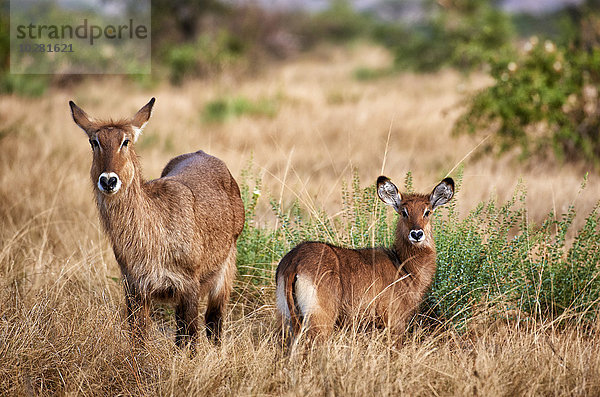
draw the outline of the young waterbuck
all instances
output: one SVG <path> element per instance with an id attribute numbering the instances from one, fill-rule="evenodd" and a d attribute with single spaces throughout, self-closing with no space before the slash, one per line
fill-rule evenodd
<path id="1" fill-rule="evenodd" d="M 169 161 L 158 179 L 147 181 L 143 179 L 139 160 L 133 146 L 150 117 L 155 99 L 153 98 L 131 118 L 118 121 L 98 121 L 89 116 L 73 102 L 69 102 L 74 122 L 87 133 L 93 154 L 91 176 L 102 225 L 111 242 L 116 259 L 120 267 L 125 290 L 128 317 L 136 344 L 144 341 L 149 323 L 149 308 L 151 300 L 164 300 L 174 304 L 177 328 L 176 343 L 181 346 L 196 339 L 199 326 L 198 313 L 199 299 L 208 294 L 207 310 L 205 315 L 206 329 L 209 338 L 219 339 L 225 307 L 228 301 L 236 271 L 236 241 L 244 225 L 244 209 L 238 185 L 222 161 L 201 151 L 180 155 Z"/>
<path id="2" fill-rule="evenodd" d="M 320 242 L 304 242 L 294 248 L 279 263 L 276 273 L 276 290 L 277 306 L 283 321 L 289 325 L 293 336 L 297 338 L 304 325 L 310 338 L 329 335 L 336 324 L 356 321 L 360 324 L 370 324 L 389 327 L 392 332 L 400 334 L 404 331 L 409 318 L 418 307 L 433 278 L 436 267 L 436 254 L 430 218 L 433 211 L 450 200 L 454 192 L 454 181 L 448 177 L 437 185 L 430 194 L 400 194 L 394 184 L 386 177 L 380 176 L 377 181 L 377 191 L 380 198 L 385 204 L 393 207 L 400 216 L 397 223 L 395 241 L 391 248 L 347 249 Z"/>

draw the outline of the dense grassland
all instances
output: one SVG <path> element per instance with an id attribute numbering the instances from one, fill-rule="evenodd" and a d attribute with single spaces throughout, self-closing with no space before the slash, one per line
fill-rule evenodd
<path id="1" fill-rule="evenodd" d="M 323 47 L 304 57 L 273 66 L 254 77 L 188 81 L 179 88 L 160 84 L 146 88 L 111 77 L 51 91 L 40 99 L 2 95 L 0 103 L 0 302 L 0 394 L 249 395 L 600 395 L 600 323 L 598 319 L 600 247 L 598 173 L 575 165 L 563 165 L 551 161 L 521 163 L 512 155 L 497 159 L 479 151 L 481 140 L 450 135 L 465 94 L 490 82 L 484 75 L 467 78 L 447 70 L 430 75 L 402 74 L 364 80 L 356 79 L 356 71 L 389 65 L 391 56 L 380 48 L 360 45 L 350 49 Z M 239 245 L 238 275 L 222 345 L 214 346 L 202 339 L 194 359 L 174 347 L 170 307 L 157 307 L 151 340 L 143 352 L 132 352 L 128 339 L 119 269 L 98 222 L 88 174 L 91 158 L 86 138 L 71 120 L 67 103 L 71 98 L 94 116 L 118 117 L 131 115 L 153 95 L 157 98 L 154 115 L 136 146 L 147 178 L 155 178 L 172 156 L 200 148 L 225 160 L 242 187 L 248 221 Z M 274 309 L 274 270 L 282 254 L 302 239 L 319 239 L 354 247 L 390 243 L 395 216 L 375 199 L 373 182 L 382 172 L 408 190 L 429 191 L 443 176 L 452 175 L 459 183 L 455 201 L 434 218 L 439 256 L 437 278 L 420 314 L 416 316 L 401 346 L 384 330 L 344 330 L 322 345 L 306 346 L 292 354 L 284 348 Z"/>

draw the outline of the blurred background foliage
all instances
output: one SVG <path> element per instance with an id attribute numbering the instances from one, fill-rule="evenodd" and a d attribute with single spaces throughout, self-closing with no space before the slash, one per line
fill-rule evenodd
<path id="1" fill-rule="evenodd" d="M 469 133 L 493 137 L 486 141 L 487 150 L 500 154 L 516 150 L 522 159 L 553 156 L 560 162 L 571 162 L 600 167 L 600 111 L 598 91 L 600 80 L 600 2 L 596 0 L 552 2 L 532 14 L 507 7 L 512 2 L 495 0 L 383 0 L 375 2 L 353 2 L 349 0 L 331 0 L 325 8 L 310 6 L 313 2 L 282 2 L 276 9 L 265 2 L 202 0 L 152 0 L 152 81 L 167 81 L 177 86 L 192 78 L 210 78 L 223 73 L 242 75 L 257 73 L 267 63 L 296 56 L 324 43 L 346 44 L 361 40 L 371 41 L 387 48 L 393 55 L 394 63 L 386 70 L 359 69 L 355 73 L 356 79 L 367 80 L 405 71 L 428 73 L 444 68 L 453 68 L 465 73 L 483 73 L 491 75 L 492 83 L 481 91 L 467 94 L 464 99 L 464 112 L 454 127 L 455 134 Z M 0 0 L 0 92 L 39 97 L 49 87 L 79 81 L 83 77 L 74 75 L 10 75 L 9 70 L 9 0 Z M 147 82 L 149 77 L 131 76 L 136 82 Z"/>

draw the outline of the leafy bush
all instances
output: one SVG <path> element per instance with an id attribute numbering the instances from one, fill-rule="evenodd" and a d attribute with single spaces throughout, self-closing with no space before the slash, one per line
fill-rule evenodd
<path id="1" fill-rule="evenodd" d="M 511 43 L 514 37 L 514 29 L 509 17 L 496 6 L 493 1 L 471 0 L 459 0 L 454 2 L 441 13 L 437 23 L 441 25 L 445 36 L 443 42 L 453 50 L 449 63 L 453 66 L 468 70 L 478 67 L 487 62 L 491 57 L 499 52 L 510 51 Z"/>
<path id="2" fill-rule="evenodd" d="M 392 48 L 394 55 L 394 63 L 397 68 L 402 69 L 407 69 L 422 72 L 433 72 L 449 64 L 453 56 L 453 49 L 446 38 L 443 29 L 439 26 L 435 24 L 425 24 L 406 31 L 406 33 L 398 37 L 398 42 Z M 384 31 L 389 30 L 385 28 L 380 28 Z"/>
<path id="3" fill-rule="evenodd" d="M 234 64 L 242 61 L 242 55 L 244 52 L 244 44 L 237 38 L 224 29 L 215 34 L 202 34 L 193 42 L 185 43 L 177 45 L 169 45 L 164 56 L 165 61 L 170 71 L 170 79 L 173 84 L 181 84 L 184 78 L 217 73 Z"/>
<path id="4" fill-rule="evenodd" d="M 525 207 L 526 193 L 524 186 L 519 185 L 511 200 L 500 206 L 493 199 L 481 204 L 461 221 L 452 206 L 447 218 L 435 217 L 436 245 L 438 249 L 438 270 L 428 303 L 435 308 L 441 317 L 450 318 L 459 323 L 469 319 L 481 304 L 489 306 L 500 305 L 503 312 L 508 309 L 522 311 L 528 315 L 545 318 L 554 318 L 566 312 L 584 313 L 590 316 L 596 315 L 600 293 L 600 223 L 599 205 L 587 216 L 585 224 L 577 233 L 570 247 L 566 244 L 566 237 L 575 216 L 575 208 L 571 206 L 568 212 L 559 216 L 551 212 L 540 226 L 529 224 Z"/>
<path id="5" fill-rule="evenodd" d="M 534 37 L 527 42 L 523 53 L 515 58 L 499 56 L 491 61 L 491 72 L 494 82 L 491 86 L 480 91 L 469 102 L 467 111 L 458 121 L 454 128 L 454 132 L 487 133 L 492 132 L 500 153 L 516 146 L 520 147 L 522 158 L 537 154 L 547 155 L 551 150 L 561 161 L 583 160 L 596 166 L 600 166 L 600 105 L 598 91 L 600 84 L 600 50 L 596 48 L 588 52 L 570 48 L 559 47 L 549 40 L 542 43 Z"/>
<path id="6" fill-rule="evenodd" d="M 14 93 L 22 95 L 35 97 L 40 96 L 44 93 L 49 85 L 50 81 L 49 77 L 45 75 L 22 75 L 10 74 L 10 56 L 9 7 L 9 2 L 5 0 L 0 0 L 0 33 L 0 93 Z"/>
<path id="7" fill-rule="evenodd" d="M 471 0 L 460 0 L 443 5 L 431 1 L 426 8 L 426 18 L 413 26 L 402 26 L 401 24 L 381 23 L 374 29 L 373 38 L 392 50 L 395 56 L 395 63 L 398 68 L 426 72 L 434 71 L 446 66 L 451 66 L 468 71 L 482 66 L 488 59 L 499 51 L 507 51 L 514 36 L 514 30 L 511 22 L 507 15 L 493 5 L 491 1 Z"/>
<path id="8" fill-rule="evenodd" d="M 4 74 L 0 72 L 0 93 L 13 93 L 25 96 L 34 97 L 38 97 L 44 94 L 50 84 L 51 80 L 47 75 L 36 75 L 10 74 L 7 70 Z"/>
<path id="9" fill-rule="evenodd" d="M 368 37 L 376 23 L 373 17 L 356 11 L 350 1 L 342 0 L 333 0 L 328 9 L 305 18 L 303 26 L 299 26 L 303 38 L 310 43 L 326 40 L 337 42 L 347 42 L 362 37 Z"/>
<path id="10" fill-rule="evenodd" d="M 450 320 L 460 327 L 483 307 L 505 313 L 510 310 L 539 318 L 555 318 L 563 314 L 578 314 L 580 319 L 595 319 L 600 307 L 600 202 L 587 217 L 584 225 L 576 234 L 571 244 L 567 244 L 567 233 L 571 230 L 576 211 L 574 207 L 559 216 L 551 212 L 541 225 L 530 224 L 527 219 L 525 186 L 519 184 L 511 200 L 501 205 L 493 199 L 481 203 L 463 219 L 457 211 L 456 203 L 460 198 L 460 186 L 462 177 L 460 172 L 457 178 L 456 199 L 436 212 L 433 218 L 437 251 L 438 270 L 430 292 L 423 307 L 428 315 L 444 320 Z M 377 200 L 374 184 L 361 188 L 359 178 L 355 174 L 350 188 L 345 187 L 342 194 L 343 210 L 340 216 L 330 217 L 322 210 L 302 208 L 297 201 L 286 211 L 274 199 L 269 200 L 279 226 L 274 230 L 255 224 L 255 211 L 260 195 L 260 180 L 254 177 L 252 186 L 248 183 L 250 168 L 243 173 L 241 189 L 246 208 L 246 225 L 238 244 L 238 267 L 242 277 L 249 277 L 256 286 L 273 285 L 274 271 L 278 261 L 295 245 L 306 240 L 324 241 L 352 248 L 372 246 L 390 246 L 394 237 L 394 225 L 398 216 Z M 404 190 L 412 191 L 412 179 L 408 173 Z"/>
<path id="11" fill-rule="evenodd" d="M 260 99 L 259 101 L 253 102 L 244 97 L 239 96 L 237 97 L 232 97 L 216 99 L 206 104 L 202 113 L 202 117 L 205 122 L 223 122 L 229 119 L 233 119 L 246 114 L 249 115 L 273 117 L 277 112 L 277 105 L 274 99 Z"/>
<path id="12" fill-rule="evenodd" d="M 241 180 L 240 191 L 245 210 L 245 222 L 243 231 L 238 240 L 237 247 L 238 251 L 237 260 L 240 277 L 250 278 L 249 282 L 257 286 L 269 285 L 272 281 L 272 264 L 282 257 L 285 247 L 278 230 L 271 230 L 256 224 L 256 207 L 261 196 L 261 179 L 253 175 L 254 169 L 251 162 L 241 173 Z"/>

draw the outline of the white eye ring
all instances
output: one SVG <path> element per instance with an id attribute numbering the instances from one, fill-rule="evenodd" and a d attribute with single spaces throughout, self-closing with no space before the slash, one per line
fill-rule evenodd
<path id="1" fill-rule="evenodd" d="M 409 215 L 407 210 L 404 208 L 403 207 L 402 212 L 401 210 L 403 216 L 407 218 L 408 218 Z"/>

